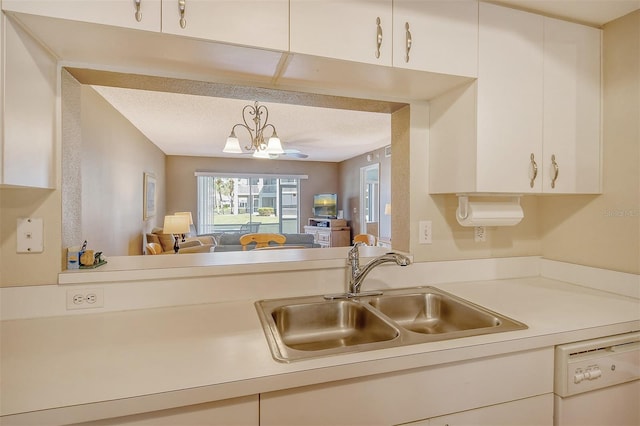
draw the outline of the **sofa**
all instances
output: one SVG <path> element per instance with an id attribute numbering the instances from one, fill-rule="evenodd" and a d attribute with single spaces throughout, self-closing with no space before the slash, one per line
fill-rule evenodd
<path id="1" fill-rule="evenodd" d="M 242 251 L 242 246 L 240 243 L 240 236 L 246 233 L 222 233 L 220 234 L 215 234 L 216 245 L 213 249 L 214 252 Z M 317 248 L 321 245 L 314 243 L 314 237 L 312 234 L 296 233 L 285 233 L 283 234 L 286 238 L 284 245 L 300 246 L 306 248 Z M 251 250 L 255 244 L 251 244 L 247 246 L 247 250 Z M 272 245 L 277 246 L 277 244 L 273 244 Z"/>
<path id="2" fill-rule="evenodd" d="M 194 253 L 211 252 L 216 243 L 216 242 L 213 236 L 197 236 L 194 228 L 192 224 L 192 228 L 190 233 L 185 235 L 185 242 L 179 240 L 179 249 L 178 254 Z M 159 244 L 162 248 L 161 254 L 174 254 L 174 236 L 171 234 L 164 234 L 162 228 L 153 228 L 152 232 L 146 234 L 146 244 L 153 243 Z"/>

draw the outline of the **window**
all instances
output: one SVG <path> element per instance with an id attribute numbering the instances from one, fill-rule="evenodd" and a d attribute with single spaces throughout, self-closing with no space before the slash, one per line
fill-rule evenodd
<path id="1" fill-rule="evenodd" d="M 199 234 L 206 234 L 224 232 L 299 233 L 299 181 L 307 176 L 290 177 L 256 176 L 244 176 L 197 172 L 197 229 Z"/>

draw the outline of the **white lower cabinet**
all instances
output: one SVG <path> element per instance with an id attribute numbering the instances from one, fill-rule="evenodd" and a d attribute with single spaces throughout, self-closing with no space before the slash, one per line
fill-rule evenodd
<path id="1" fill-rule="evenodd" d="M 551 425 L 553 421 L 553 348 L 546 348 L 537 350 L 408 370 L 334 382 L 262 394 L 260 398 L 260 425 L 316 425 L 339 424 L 359 425 L 400 424 L 420 421 L 424 424 L 438 424 L 443 418 L 462 419 L 464 424 L 530 424 Z M 519 408 L 523 406 L 535 408 L 535 413 Z M 424 423 L 430 420 L 437 423 Z"/>
<path id="2" fill-rule="evenodd" d="M 179 425 L 184 426 L 198 425 L 217 426 L 241 426 L 259 425 L 259 406 L 258 395 L 249 396 L 164 410 L 140 414 L 82 423 L 87 426 L 110 425 L 138 425 L 171 426 Z"/>
<path id="3" fill-rule="evenodd" d="M 538 426 L 553 425 L 553 418 L 549 418 L 549 414 L 553 409 L 553 393 L 547 393 L 547 394 L 485 407 L 433 418 L 408 424 L 412 426 L 460 426 L 464 425 L 487 426 L 530 426 L 534 425 Z"/>

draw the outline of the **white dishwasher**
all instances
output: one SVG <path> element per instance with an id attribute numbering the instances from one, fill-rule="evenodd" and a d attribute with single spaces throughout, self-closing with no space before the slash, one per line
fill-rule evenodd
<path id="1" fill-rule="evenodd" d="M 615 426 L 640 426 L 640 331 L 557 346 L 555 352 L 554 419 L 554 426 L 580 425 Z"/>

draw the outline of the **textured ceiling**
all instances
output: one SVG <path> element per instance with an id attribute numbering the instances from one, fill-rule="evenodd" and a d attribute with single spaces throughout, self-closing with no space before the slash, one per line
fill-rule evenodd
<path id="1" fill-rule="evenodd" d="M 232 154 L 224 154 L 222 150 L 233 125 L 242 122 L 242 110 L 245 105 L 254 103 L 255 99 L 244 100 L 111 87 L 91 86 L 167 155 L 211 156 L 220 157 L 239 157 Z M 389 145 L 391 136 L 390 113 L 371 112 L 266 102 L 260 102 L 268 107 L 269 113 L 268 119 L 276 128 L 285 150 L 296 150 L 308 155 L 308 161 L 341 161 Z M 249 143 L 249 135 L 246 130 L 235 129 L 242 147 Z M 246 121 L 253 126 L 249 116 Z"/>

